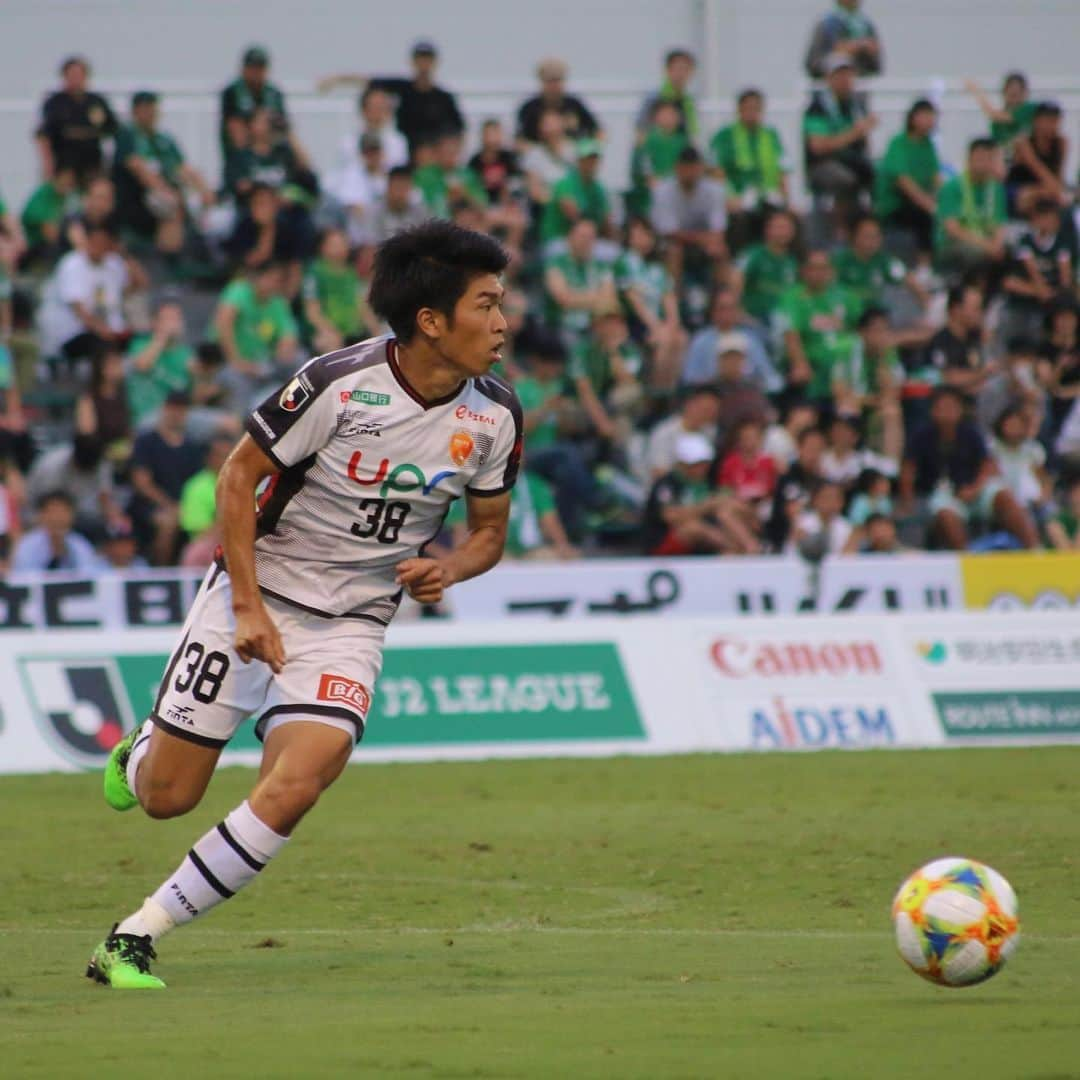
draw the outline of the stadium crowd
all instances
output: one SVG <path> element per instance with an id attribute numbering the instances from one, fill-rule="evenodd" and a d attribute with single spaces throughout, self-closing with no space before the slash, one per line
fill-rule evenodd
<path id="1" fill-rule="evenodd" d="M 310 356 L 383 332 L 364 300 L 375 246 L 396 231 L 436 215 L 498 236 L 512 254 L 504 310 L 510 329 L 501 372 L 516 388 L 525 414 L 526 470 L 514 493 L 509 556 L 563 558 L 599 552 L 643 554 L 901 552 L 910 549 L 1074 548 L 1080 544 L 1080 347 L 1077 233 L 1060 107 L 1031 99 L 1024 75 L 1010 72 L 997 99 L 971 85 L 989 125 L 959 162 L 938 159 L 935 102 L 915 99 L 879 161 L 870 154 L 873 77 L 883 69 L 884 48 L 858 0 L 842 0 L 811 29 L 805 69 L 814 82 L 798 147 L 784 146 L 759 89 L 739 91 L 728 123 L 704 130 L 694 96 L 695 55 L 672 48 L 639 114 L 628 191 L 610 191 L 600 177 L 606 137 L 596 114 L 569 87 L 568 65 L 554 57 L 537 65 L 538 92 L 520 105 L 513 125 L 486 118 L 472 147 L 457 97 L 438 82 L 436 45 L 417 42 L 407 75 L 328 74 L 319 89 L 359 92 L 356 130 L 342 141 L 337 167 L 317 173 L 262 47 L 248 47 L 220 100 L 221 177 L 202 176 L 163 124 L 155 91 L 135 92 L 123 117 L 94 89 L 87 59 L 65 59 L 34 136 L 42 181 L 23 207 L 0 204 L 0 567 L 13 571 L 208 563 L 216 546 L 214 479 L 250 407 Z M 806 190 L 795 190 L 792 154 L 803 155 Z M 452 513 L 442 541 L 466 526 Z"/>

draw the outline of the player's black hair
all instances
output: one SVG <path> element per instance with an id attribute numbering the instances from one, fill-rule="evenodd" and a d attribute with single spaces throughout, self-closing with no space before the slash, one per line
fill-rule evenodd
<path id="1" fill-rule="evenodd" d="M 970 154 L 980 150 L 993 151 L 997 149 L 997 144 L 991 139 L 987 137 L 979 137 L 974 139 L 969 143 L 968 152 Z"/>
<path id="2" fill-rule="evenodd" d="M 376 252 L 369 301 L 374 312 L 387 322 L 401 343 L 409 343 L 416 334 L 416 316 L 422 308 L 433 308 L 452 320 L 455 306 L 466 291 L 472 278 L 485 274 L 500 274 L 508 265 L 509 255 L 499 242 L 487 235 L 462 228 L 448 221 L 430 220 L 424 223 L 402 231 L 385 241 Z"/>
<path id="3" fill-rule="evenodd" d="M 856 325 L 857 330 L 862 331 L 874 321 L 883 318 L 888 322 L 889 314 L 885 308 L 880 306 L 870 305 L 860 315 Z"/>
<path id="4" fill-rule="evenodd" d="M 747 100 L 754 98 L 764 101 L 764 95 L 762 91 L 755 87 L 749 87 L 740 91 L 737 96 L 736 101 L 737 105 L 742 105 Z"/>
<path id="5" fill-rule="evenodd" d="M 929 99 L 921 98 L 913 102 L 907 112 L 905 122 L 905 131 L 910 133 L 913 122 L 915 116 L 924 111 L 929 111 L 937 113 L 937 107 Z"/>

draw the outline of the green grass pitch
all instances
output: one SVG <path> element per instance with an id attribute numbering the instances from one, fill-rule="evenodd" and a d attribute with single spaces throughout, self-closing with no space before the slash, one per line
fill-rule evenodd
<path id="1" fill-rule="evenodd" d="M 172 868 L 192 842 L 245 795 L 253 774 L 223 769 L 197 812 L 166 824 L 106 810 L 96 775 L 0 778 L 6 829 L 0 852 L 0 1075 L 13 1078 L 135 1077 L 682 1078 L 903 1078 L 934 1076 L 1051 1080 L 1080 1077 L 1080 948 L 1079 747 L 1006 750 L 841 753 L 354 767 L 325 797 L 275 864 L 247 892 L 163 942 L 157 969 L 170 985 L 160 994 L 110 992 L 81 977 L 86 959 L 113 919 L 129 911 Z M 1024 939 L 1011 965 L 983 987 L 939 989 L 910 974 L 895 954 L 888 915 L 892 893 L 910 869 L 944 853 L 986 860 L 1010 878 L 1019 895 Z"/>

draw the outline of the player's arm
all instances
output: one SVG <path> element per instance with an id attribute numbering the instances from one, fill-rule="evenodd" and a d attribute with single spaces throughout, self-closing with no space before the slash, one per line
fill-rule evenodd
<path id="1" fill-rule="evenodd" d="M 397 580 L 417 602 L 427 604 L 439 603 L 445 590 L 455 583 L 475 577 L 492 568 L 501 558 L 506 538 L 510 507 L 511 491 L 493 495 L 478 495 L 466 492 L 466 502 L 468 533 L 466 539 L 446 556 L 438 559 L 419 557 L 403 560 L 397 567 Z"/>
<path id="2" fill-rule="evenodd" d="M 244 662 L 259 659 L 269 664 L 275 673 L 281 670 L 286 658 L 280 636 L 264 605 L 256 577 L 254 547 L 256 528 L 256 490 L 263 480 L 278 473 L 279 469 L 249 435 L 245 434 L 232 452 L 220 471 L 216 488 L 216 503 L 222 528 L 225 561 L 230 578 L 236 626 L 235 649 Z"/>

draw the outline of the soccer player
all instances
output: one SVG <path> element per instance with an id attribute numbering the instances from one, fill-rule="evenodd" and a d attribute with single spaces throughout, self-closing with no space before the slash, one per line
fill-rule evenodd
<path id="1" fill-rule="evenodd" d="M 376 257 L 369 302 L 394 333 L 312 359 L 250 415 L 245 433 L 221 470 L 216 490 L 224 543 L 198 594 L 163 677 L 151 716 L 114 748 L 105 770 L 105 800 L 118 811 L 139 805 L 151 818 L 172 818 L 194 809 L 206 789 L 221 751 L 244 718 L 255 715 L 264 750 L 258 778 L 248 798 L 194 844 L 178 867 L 139 908 L 116 924 L 91 957 L 87 975 L 115 988 L 162 988 L 165 984 L 149 970 L 157 940 L 243 889 L 282 850 L 299 821 L 342 771 L 363 728 L 380 667 L 383 637 L 404 590 L 421 603 L 437 603 L 447 587 L 491 569 L 502 553 L 522 442 L 521 409 L 511 388 L 487 372 L 499 359 L 507 325 L 500 308 L 506 251 L 489 237 L 434 220 L 397 234 L 382 245 Z M 465 495 L 468 537 L 442 559 L 424 557 L 424 547 L 438 532 L 453 500 Z"/>

